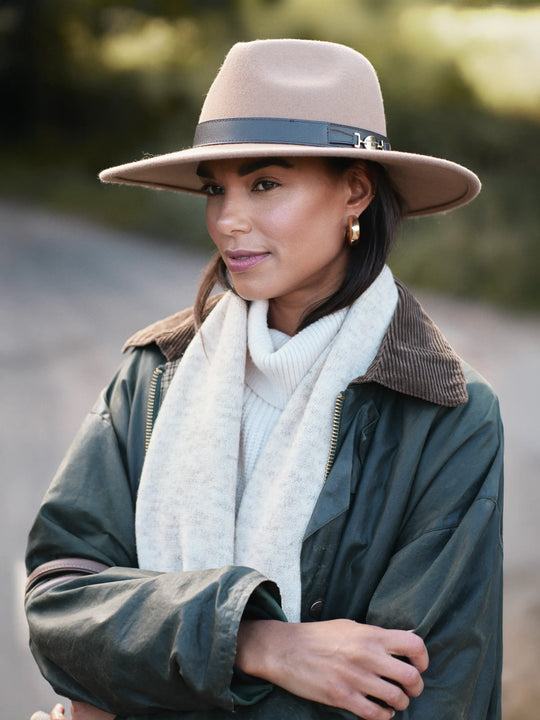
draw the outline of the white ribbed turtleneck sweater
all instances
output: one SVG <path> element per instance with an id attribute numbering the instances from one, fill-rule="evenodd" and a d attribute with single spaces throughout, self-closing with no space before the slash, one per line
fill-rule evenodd
<path id="1" fill-rule="evenodd" d="M 347 309 L 340 310 L 313 323 L 292 337 L 269 327 L 267 321 L 268 301 L 253 301 L 249 308 L 247 326 L 247 338 L 248 348 L 241 428 L 237 494 L 237 504 L 238 508 L 246 482 L 253 472 L 258 458 L 271 432 L 292 394 L 307 372 L 321 355 L 327 353 L 347 314 Z"/>

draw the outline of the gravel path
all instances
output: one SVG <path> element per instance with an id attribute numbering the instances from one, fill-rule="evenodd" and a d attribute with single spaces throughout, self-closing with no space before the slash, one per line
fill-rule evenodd
<path id="1" fill-rule="evenodd" d="M 12 617 L 14 622 L 4 622 L 0 631 L 1 646 L 0 673 L 5 716 L 26 718 L 38 707 L 47 707 L 53 696 L 39 676 L 26 647 L 26 631 L 21 609 L 22 560 L 28 528 L 52 475 L 85 412 L 120 361 L 119 346 L 132 331 L 191 303 L 205 257 L 182 250 L 162 247 L 154 243 L 20 205 L 0 203 L 0 274 L 1 458 L 3 474 L 0 495 L 3 534 L 0 553 L 9 580 L 2 585 L 0 600 L 4 618 Z M 456 349 L 490 381 L 499 394 L 506 431 L 506 486 L 505 509 L 506 579 L 505 719 L 532 720 L 540 703 L 540 691 L 536 676 L 540 661 L 540 530 L 536 517 L 540 503 L 540 484 L 537 480 L 540 463 L 540 443 L 537 438 L 536 411 L 540 404 L 540 319 L 496 310 L 486 305 L 419 293 L 420 300 Z"/>

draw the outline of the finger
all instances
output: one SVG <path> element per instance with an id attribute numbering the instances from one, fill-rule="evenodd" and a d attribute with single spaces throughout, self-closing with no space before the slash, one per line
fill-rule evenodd
<path id="1" fill-rule="evenodd" d="M 354 707 L 348 709 L 360 718 L 370 718 L 370 720 L 391 720 L 395 715 L 395 710 L 385 702 L 373 696 L 365 696 L 361 695 Z"/>
<path id="2" fill-rule="evenodd" d="M 421 675 L 418 669 L 406 659 L 392 657 L 388 665 L 388 671 L 382 674 L 383 678 L 398 685 L 408 697 L 418 697 L 422 692 L 424 688 L 424 683 Z"/>
<path id="3" fill-rule="evenodd" d="M 50 714 L 50 720 L 67 720 L 65 714 L 65 708 L 60 704 L 55 705 Z"/>
<path id="4" fill-rule="evenodd" d="M 367 695 L 367 699 L 377 704 L 394 710 L 403 711 L 409 706 L 410 702 L 409 697 L 398 684 L 385 678 L 375 678 L 370 686 L 370 689 Z"/>
<path id="5" fill-rule="evenodd" d="M 391 646 L 387 648 L 392 655 L 403 658 L 407 658 L 414 667 L 421 673 L 425 671 L 429 664 L 429 657 L 427 649 L 421 637 L 410 631 L 397 631 L 392 634 Z"/>

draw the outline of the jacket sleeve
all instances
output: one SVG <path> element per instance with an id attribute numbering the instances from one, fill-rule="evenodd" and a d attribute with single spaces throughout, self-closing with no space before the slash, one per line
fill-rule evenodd
<path id="1" fill-rule="evenodd" d="M 84 558 L 102 563 L 109 568 L 95 575 L 65 579 L 61 582 L 35 586 L 26 597 L 31 649 L 42 672 L 59 694 L 89 703 L 119 715 L 191 710 L 216 707 L 232 710 L 235 704 L 253 703 L 270 691 L 270 684 L 232 682 L 238 626 L 248 604 L 269 616 L 283 620 L 277 588 L 252 568 L 228 567 L 185 573 L 159 573 L 138 569 L 135 543 L 134 510 L 136 487 L 144 453 L 144 423 L 148 378 L 162 358 L 157 350 L 132 353 L 84 422 L 47 493 L 29 537 L 27 560 L 28 572 L 49 561 L 69 557 Z"/>
<path id="2" fill-rule="evenodd" d="M 482 381 L 473 381 L 469 386 L 469 402 L 460 410 L 442 411 L 426 442 L 408 505 L 411 511 L 406 518 L 399 543 L 371 600 L 367 620 L 370 624 L 413 630 L 424 638 L 430 655 L 430 665 L 424 676 L 425 690 L 400 717 L 409 720 L 439 719 L 495 720 L 500 717 L 502 646 L 501 630 L 502 624 L 502 507 L 503 439 L 497 400 Z"/>

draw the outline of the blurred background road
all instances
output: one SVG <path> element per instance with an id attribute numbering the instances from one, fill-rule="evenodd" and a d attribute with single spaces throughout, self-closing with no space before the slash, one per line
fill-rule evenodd
<path id="1" fill-rule="evenodd" d="M 27 532 L 51 478 L 87 409 L 119 364 L 122 341 L 140 327 L 191 304 L 205 256 L 159 244 L 25 206 L 0 203 L 0 395 L 1 461 L 0 544 L 4 579 L 0 592 L 1 635 L 0 684 L 3 717 L 27 719 L 36 708 L 49 708 L 55 698 L 34 665 L 27 647 L 27 632 L 22 612 L 23 558 Z M 536 718 L 539 696 L 537 674 L 540 658 L 540 533 L 537 517 L 540 500 L 538 477 L 540 446 L 537 435 L 540 386 L 538 374 L 540 351 L 540 317 L 497 311 L 489 306 L 420 292 L 421 301 L 461 355 L 474 365 L 495 387 L 500 397 L 507 438 L 506 541 L 506 593 L 505 718 Z"/>

